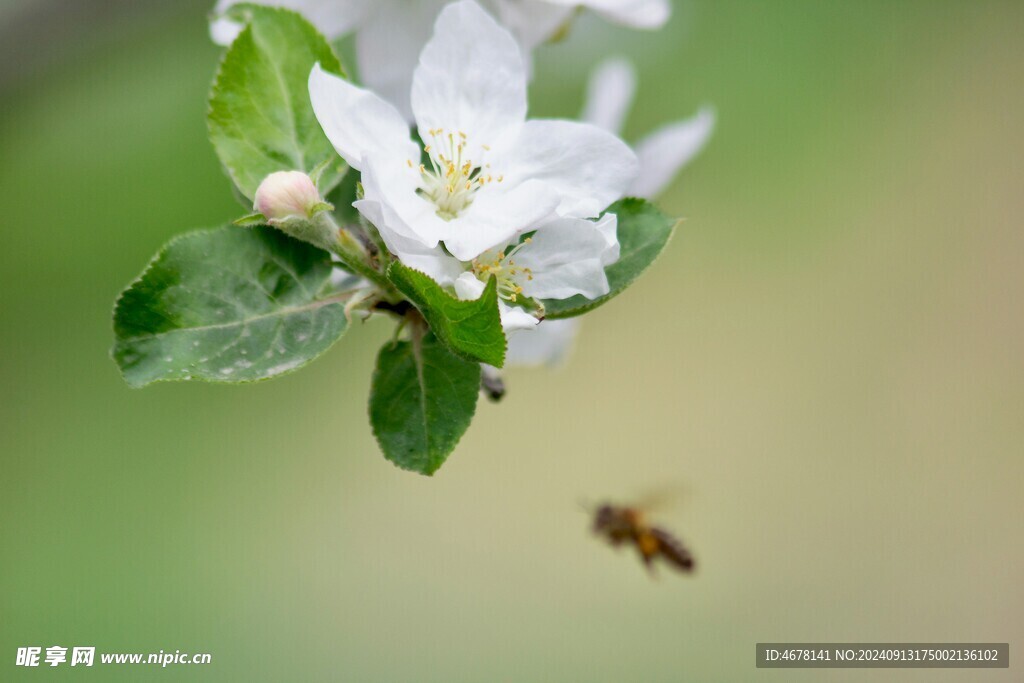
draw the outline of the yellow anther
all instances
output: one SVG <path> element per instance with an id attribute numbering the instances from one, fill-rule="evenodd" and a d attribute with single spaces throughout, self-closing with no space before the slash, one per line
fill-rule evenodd
<path id="1" fill-rule="evenodd" d="M 438 215 L 445 220 L 453 220 L 474 201 L 476 191 L 495 180 L 492 175 L 484 172 L 483 168 L 467 158 L 468 134 L 464 131 L 450 130 L 438 127 L 429 130 L 433 144 L 424 144 L 424 151 L 430 163 L 418 165 L 423 176 L 421 186 L 416 193 L 436 204 Z M 501 269 L 501 263 L 495 263 L 491 268 Z M 448 142 L 439 142 L 444 136 Z M 408 165 L 415 167 L 414 163 L 409 160 Z M 491 150 L 487 145 L 484 149 Z"/>

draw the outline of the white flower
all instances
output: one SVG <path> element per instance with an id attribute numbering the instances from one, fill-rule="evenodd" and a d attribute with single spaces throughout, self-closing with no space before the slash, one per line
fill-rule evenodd
<path id="1" fill-rule="evenodd" d="M 682 168 L 700 152 L 709 139 L 715 124 L 714 109 L 704 106 L 692 118 L 667 124 L 645 137 L 634 146 L 639 160 L 639 173 L 627 193 L 632 196 L 651 198 L 659 194 Z M 630 63 L 622 59 L 613 58 L 604 62 L 595 69 L 588 85 L 587 100 L 582 116 L 584 120 L 615 133 L 620 131 L 633 100 L 636 88 L 635 71 Z"/>
<path id="2" fill-rule="evenodd" d="M 525 297 L 532 299 L 565 299 L 579 294 L 593 300 L 610 292 L 605 267 L 618 260 L 617 219 L 614 214 L 606 214 L 596 221 L 573 218 L 561 218 L 542 226 L 533 234 L 516 243 L 486 252 L 468 264 L 469 268 L 454 280 L 456 295 L 463 299 L 478 299 L 490 277 L 496 279 L 503 326 L 507 331 L 534 327 L 538 322 L 535 317 L 515 304 Z"/>
<path id="3" fill-rule="evenodd" d="M 619 138 L 591 124 L 554 120 L 526 120 L 526 72 L 516 40 L 472 0 L 462 0 L 447 6 L 438 17 L 433 37 L 425 46 L 413 78 L 411 101 L 424 149 L 411 140 L 404 120 L 398 110 L 377 95 L 314 67 L 308 84 L 314 112 L 335 149 L 361 176 L 365 196 L 353 205 L 377 227 L 390 250 L 402 259 L 436 258 L 439 243 L 460 261 L 468 262 L 488 250 L 512 242 L 516 236 L 559 217 L 592 218 L 625 193 L 636 174 L 637 162 L 634 153 Z"/>
<path id="4" fill-rule="evenodd" d="M 308 219 L 324 204 L 315 185 L 309 176 L 299 171 L 282 171 L 270 174 L 261 183 L 255 192 L 254 201 L 254 208 L 273 224 L 291 219 Z"/>
<path id="5" fill-rule="evenodd" d="M 301 13 L 331 41 L 355 32 L 355 46 L 361 83 L 396 106 L 408 120 L 412 120 L 412 108 L 409 100 L 410 79 L 422 49 L 429 38 L 436 18 L 447 0 L 218 0 L 212 14 L 210 29 L 212 40 L 221 45 L 230 44 L 241 30 L 241 26 L 224 15 L 230 7 L 243 1 L 288 8 Z M 670 9 L 668 0 L 485 0 L 520 41 L 524 49 L 529 50 L 551 38 L 569 21 L 575 8 L 579 6 L 589 7 L 611 21 L 638 28 L 658 28 L 668 19 Z"/>

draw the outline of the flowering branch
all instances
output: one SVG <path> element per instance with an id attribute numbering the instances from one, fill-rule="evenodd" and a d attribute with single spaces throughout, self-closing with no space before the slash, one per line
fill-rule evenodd
<path id="1" fill-rule="evenodd" d="M 293 371 L 321 355 L 347 330 L 350 317 L 385 316 L 398 321 L 394 339 L 379 350 L 370 390 L 370 424 L 385 456 L 400 467 L 431 475 L 444 463 L 470 424 L 481 392 L 496 402 L 506 391 L 497 370 L 509 362 L 532 358 L 527 347 L 542 348 L 541 361 L 562 356 L 575 327 L 565 321 L 597 308 L 627 288 L 663 251 L 676 225 L 645 199 L 623 198 L 631 189 L 666 182 L 666 165 L 639 156 L 604 124 L 526 119 L 528 69 L 523 50 L 558 32 L 557 26 L 538 31 L 500 1 L 496 18 L 473 0 L 431 4 L 423 0 L 436 24 L 432 38 L 418 44 L 400 95 L 392 88 L 366 88 L 350 82 L 326 37 L 296 11 L 257 4 L 218 3 L 214 35 L 229 44 L 211 90 L 208 120 L 211 141 L 232 182 L 255 211 L 226 227 L 183 235 L 168 244 L 115 304 L 113 357 L 130 386 L 163 381 L 252 382 Z M 613 20 L 650 29 L 667 19 L 666 0 L 582 1 Z M 373 3 L 349 0 L 346 17 L 329 33 L 365 30 L 389 11 L 392 0 Z M 704 119 L 661 138 L 676 160 L 692 157 L 711 129 Z M 293 0 L 325 30 L 338 17 Z M 557 15 L 568 22 L 572 4 L 551 0 Z M 375 63 L 361 56 L 361 69 L 372 87 Z M 613 120 L 596 105 L 588 108 L 595 122 Z M 358 174 L 358 182 L 341 182 L 347 173 Z"/>

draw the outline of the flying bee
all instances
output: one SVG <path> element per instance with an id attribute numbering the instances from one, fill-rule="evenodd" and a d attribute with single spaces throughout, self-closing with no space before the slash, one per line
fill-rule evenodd
<path id="1" fill-rule="evenodd" d="M 695 562 L 691 553 L 675 536 L 661 528 L 648 524 L 642 511 L 638 508 L 605 503 L 595 508 L 592 529 L 597 534 L 604 537 L 612 546 L 618 547 L 625 543 L 634 545 L 648 571 L 654 573 L 654 560 L 660 557 L 679 572 L 690 573 L 694 571 Z"/>

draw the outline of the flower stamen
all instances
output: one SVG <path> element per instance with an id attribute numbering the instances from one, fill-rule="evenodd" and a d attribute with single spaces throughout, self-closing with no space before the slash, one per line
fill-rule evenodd
<path id="1" fill-rule="evenodd" d="M 507 252 L 502 251 L 492 255 L 484 255 L 472 261 L 472 272 L 482 281 L 486 282 L 490 276 L 494 276 L 497 281 L 497 288 L 499 297 L 508 301 L 515 303 L 523 291 L 520 281 L 524 276 L 527 281 L 533 280 L 532 269 L 516 265 L 512 257 L 528 244 L 532 243 L 532 238 L 528 237 Z"/>
<path id="2" fill-rule="evenodd" d="M 418 193 L 437 207 L 437 215 L 446 220 L 452 220 L 472 204 L 476 193 L 486 185 L 496 181 L 490 173 L 484 173 L 484 169 L 491 166 L 477 164 L 466 156 L 468 137 L 463 131 L 447 132 L 439 127 L 428 131 L 432 143 L 423 146 L 430 165 L 420 164 L 419 169 L 422 179 Z M 503 182 L 503 176 L 498 176 L 497 182 Z M 483 146 L 484 151 L 489 151 L 489 147 Z M 411 160 L 408 166 L 413 167 Z"/>

